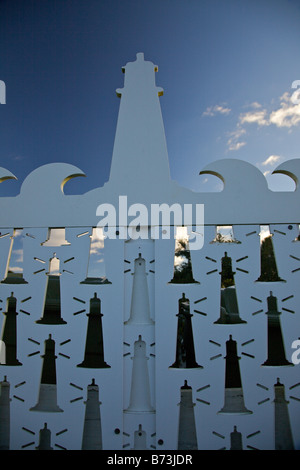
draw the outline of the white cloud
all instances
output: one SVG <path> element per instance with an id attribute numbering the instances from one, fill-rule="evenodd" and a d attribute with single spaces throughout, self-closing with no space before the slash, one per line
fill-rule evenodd
<path id="1" fill-rule="evenodd" d="M 245 143 L 247 142 L 242 141 L 244 142 L 239 142 L 233 143 L 229 146 L 229 150 L 238 150 L 247 144 Z"/>
<path id="2" fill-rule="evenodd" d="M 239 116 L 239 121 L 240 119 L 241 124 L 248 123 L 256 123 L 261 126 L 270 124 L 267 118 L 267 112 L 264 108 L 263 110 L 255 111 L 250 111 Z"/>
<path id="3" fill-rule="evenodd" d="M 212 107 L 208 107 L 203 113 L 203 116 L 216 116 L 214 115 L 218 113 L 221 114 L 229 114 L 231 111 L 231 109 L 227 107 L 225 107 L 221 105 L 216 105 Z"/>
<path id="4" fill-rule="evenodd" d="M 23 273 L 23 269 L 24 268 L 15 266 L 11 267 L 10 265 L 9 270 L 10 272 L 17 273 Z"/>
<path id="5" fill-rule="evenodd" d="M 19 249 L 13 249 L 12 254 L 13 257 L 14 255 L 15 262 L 19 262 L 22 263 L 23 261 L 23 249 L 21 248 Z"/>
<path id="6" fill-rule="evenodd" d="M 102 230 L 95 228 L 97 229 L 93 229 L 93 231 L 91 239 L 90 250 L 90 254 L 99 254 L 100 252 L 104 247 L 104 241 L 103 230 L 101 229 Z"/>
<path id="7" fill-rule="evenodd" d="M 282 95 L 281 100 L 280 107 L 276 110 L 272 111 L 269 118 L 270 123 L 274 124 L 278 127 L 286 127 L 290 128 L 299 124 L 300 122 L 300 103 L 295 105 L 295 92 L 290 95 L 287 92 Z"/>
<path id="8" fill-rule="evenodd" d="M 281 157 L 277 155 L 272 155 L 270 156 L 269 156 L 266 160 L 261 163 L 263 166 L 272 165 L 279 161 Z"/>
<path id="9" fill-rule="evenodd" d="M 231 151 L 238 150 L 242 147 L 246 145 L 246 142 L 244 141 L 239 141 L 240 137 L 246 133 L 245 129 L 241 128 L 242 127 L 237 127 L 237 129 L 229 134 L 230 136 L 227 142 L 228 148 Z"/>
<path id="10" fill-rule="evenodd" d="M 62 246 L 66 244 L 67 243 L 65 239 L 65 229 L 63 228 L 51 228 L 49 233 L 48 234 L 48 239 L 44 242 L 41 244 L 44 246 Z"/>
<path id="11" fill-rule="evenodd" d="M 90 247 L 90 254 L 98 254 L 104 247 L 104 242 L 101 240 L 92 240 Z"/>
<path id="12" fill-rule="evenodd" d="M 256 108 L 260 108 L 262 105 L 261 104 L 257 102 L 254 102 L 250 104 L 251 107 Z"/>
<path id="13" fill-rule="evenodd" d="M 273 125 L 279 128 L 288 128 L 291 133 L 292 128 L 300 124 L 300 109 L 299 90 L 292 92 L 285 92 L 279 99 L 279 103 L 276 108 L 270 111 L 264 108 L 263 109 L 261 104 L 257 102 L 253 102 L 250 104 L 251 110 L 239 115 L 236 131 L 232 132 L 227 143 L 229 151 L 237 150 L 246 145 L 246 141 L 238 141 L 239 137 L 244 133 L 246 125 L 256 124 L 260 127 Z M 273 163 L 279 159 L 274 160 L 275 155 L 268 158 L 271 159 L 267 164 Z"/>
<path id="14" fill-rule="evenodd" d="M 260 242 L 261 244 L 264 240 L 266 238 L 270 237 L 271 233 L 270 235 L 270 230 L 269 226 L 261 226 L 260 235 L 259 233 L 260 237 Z"/>
<path id="15" fill-rule="evenodd" d="M 255 110 L 244 113 L 239 116 L 239 120 L 241 124 L 250 123 L 256 123 L 260 126 L 264 126 L 273 124 L 278 127 L 292 127 L 298 125 L 300 122 L 300 103 L 297 103 L 296 97 L 298 96 L 298 90 L 292 93 L 286 92 L 280 97 L 280 102 L 279 106 L 268 114 L 267 109 L 257 109 L 262 107 L 260 104 L 256 102 L 252 103 L 252 105 L 255 109 Z"/>
<path id="16" fill-rule="evenodd" d="M 216 105 L 214 108 L 215 112 L 218 112 L 222 114 L 229 114 L 231 110 L 230 108 L 227 108 L 220 105 Z"/>

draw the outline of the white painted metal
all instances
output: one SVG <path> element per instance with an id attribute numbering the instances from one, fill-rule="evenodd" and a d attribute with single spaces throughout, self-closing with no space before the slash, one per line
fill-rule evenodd
<path id="1" fill-rule="evenodd" d="M 69 178 L 84 176 L 82 171 L 72 165 L 61 163 L 46 165 L 32 172 L 24 181 L 18 196 L 0 198 L 0 278 L 4 280 L 14 229 L 22 228 L 24 232 L 22 260 L 23 276 L 27 283 L 0 284 L 1 307 L 4 313 L 7 298 L 13 293 L 17 300 L 17 349 L 21 366 L 0 365 L 0 370 L 10 384 L 10 449 L 28 449 L 38 445 L 39 431 L 47 423 L 53 448 L 81 449 L 84 425 L 86 388 L 95 378 L 101 401 L 102 449 L 131 449 L 146 445 L 147 449 L 170 450 L 178 447 L 180 389 L 186 380 L 192 391 L 198 449 L 230 448 L 230 436 L 235 426 L 241 434 L 244 448 L 275 449 L 275 434 L 273 388 L 278 376 L 285 387 L 291 426 L 295 447 L 299 449 L 299 388 L 293 386 L 299 383 L 299 365 L 271 368 L 260 366 L 267 358 L 267 300 L 271 290 L 277 298 L 286 355 L 291 360 L 293 342 L 299 335 L 300 242 L 295 240 L 299 234 L 299 159 L 283 163 L 274 172 L 289 175 L 296 183 L 296 191 L 278 192 L 269 190 L 263 174 L 251 164 L 237 160 L 219 160 L 203 169 L 200 173 L 214 175 L 224 182 L 224 190 L 217 193 L 202 193 L 183 188 L 170 179 L 167 152 L 159 99 L 162 91 L 155 83 L 156 66 L 138 53 L 136 61 L 126 64 L 124 88 L 116 91 L 121 100 L 109 182 L 83 195 L 66 196 L 62 191 Z M 152 203 L 204 204 L 204 243 L 202 249 L 190 251 L 194 277 L 199 283 L 173 284 L 175 237 L 154 239 L 106 238 L 104 242 L 105 275 L 111 284 L 81 283 L 87 276 L 92 229 L 98 225 L 97 207 L 104 202 L 119 208 L 119 196 L 127 196 L 127 204 L 143 203 L 149 212 Z M 252 415 L 221 415 L 217 413 L 224 404 L 226 342 L 230 334 L 237 340 L 244 400 Z M 43 345 L 50 333 L 55 342 L 57 382 L 57 400 L 62 413 L 32 412 L 40 386 Z M 90 298 L 96 293 L 101 300 L 102 323 L 105 360 L 111 367 L 100 369 L 78 368 L 84 356 Z M 172 369 L 176 352 L 178 301 L 184 294 L 189 299 L 196 359 L 204 368 Z M 221 259 L 226 251 L 232 260 L 240 316 L 246 323 L 230 325 L 216 324 L 220 314 L 221 278 Z M 45 325 L 36 323 L 42 316 L 49 261 L 55 254 L 59 261 L 62 318 L 68 323 L 60 325 Z M 145 344 L 148 378 L 141 384 L 134 383 L 136 395 L 146 387 L 152 402 L 148 412 L 124 413 L 130 402 L 134 347 L 140 335 Z M 260 225 L 270 225 L 279 275 L 286 282 L 256 282 L 260 275 Z M 140 279 L 145 294 L 134 292 L 134 298 L 155 323 L 145 325 L 128 323 L 134 286 L 134 264 L 140 253 L 145 262 L 145 272 Z M 237 243 L 212 243 L 219 225 L 232 225 Z M 48 236 L 50 228 L 65 228 L 63 244 L 53 242 L 53 233 Z M 118 212 L 114 232 L 122 234 L 127 222 Z M 0 168 L 0 181 L 15 177 L 8 170 Z"/>

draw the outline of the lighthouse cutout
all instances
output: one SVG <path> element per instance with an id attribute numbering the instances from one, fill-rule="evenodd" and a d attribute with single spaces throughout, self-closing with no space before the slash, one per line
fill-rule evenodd
<path id="1" fill-rule="evenodd" d="M 134 265 L 133 282 L 131 302 L 130 316 L 129 320 L 125 322 L 125 325 L 153 325 L 154 323 L 150 316 L 150 307 L 148 287 L 147 280 L 147 276 L 145 264 L 145 259 L 141 257 L 141 253 L 139 253 L 139 257 L 135 259 Z"/>

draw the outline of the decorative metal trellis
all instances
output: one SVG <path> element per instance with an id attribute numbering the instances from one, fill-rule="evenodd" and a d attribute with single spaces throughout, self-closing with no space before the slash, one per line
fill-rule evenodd
<path id="1" fill-rule="evenodd" d="M 266 179 L 257 168 L 245 162 L 231 159 L 218 161 L 203 169 L 201 173 L 214 175 L 224 181 L 223 191 L 216 193 L 197 193 L 181 187 L 170 178 L 164 131 L 159 101 L 163 90 L 155 85 L 156 66 L 138 53 L 136 60 L 125 65 L 125 87 L 116 91 L 121 100 L 109 181 L 102 187 L 81 195 L 66 196 L 62 189 L 70 178 L 83 176 L 83 172 L 72 165 L 60 163 L 42 166 L 25 178 L 18 196 L 1 198 L 0 275 L 0 297 L 3 316 L 0 352 L 1 389 L 0 406 L 0 449 L 155 449 L 164 450 L 221 449 L 299 449 L 299 368 L 292 360 L 292 343 L 299 338 L 299 285 L 300 281 L 299 204 L 298 186 L 293 192 L 275 192 L 268 189 Z M 189 237 L 172 224 L 166 237 L 164 224 L 153 227 L 152 222 L 140 228 L 140 237 L 129 236 L 135 225 L 124 218 L 127 208 L 139 203 L 150 213 L 152 204 L 201 205 L 204 209 L 204 225 L 198 228 L 194 217 L 191 225 L 203 239 L 200 249 L 191 249 Z M 100 204 L 118 208 L 115 225 L 110 223 L 110 238 L 98 228 Z M 275 172 L 288 175 L 298 184 L 300 160 L 291 160 L 278 167 Z M 1 181 L 15 177 L 7 170 L 1 169 Z"/>

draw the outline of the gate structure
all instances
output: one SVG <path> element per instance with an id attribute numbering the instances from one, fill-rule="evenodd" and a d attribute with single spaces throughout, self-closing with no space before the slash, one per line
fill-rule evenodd
<path id="1" fill-rule="evenodd" d="M 195 192 L 180 186 L 170 178 L 167 150 L 159 100 L 162 90 L 155 83 L 156 66 L 140 53 L 124 67 L 124 87 L 117 90 L 120 105 L 109 181 L 104 186 L 80 195 L 64 195 L 63 188 L 70 178 L 84 176 L 82 171 L 70 164 L 54 163 L 40 167 L 26 177 L 17 196 L 0 198 L 1 217 L 0 256 L 2 327 L 0 350 L 1 393 L 0 402 L 0 449 L 107 449 L 191 450 L 212 449 L 300 449 L 300 397 L 298 359 L 300 284 L 299 191 L 300 159 L 287 161 L 274 170 L 295 180 L 296 191 L 281 192 L 271 191 L 262 173 L 249 163 L 235 159 L 221 160 L 207 166 L 200 173 L 216 175 L 224 184 L 223 191 L 214 193 Z M 16 177 L 3 167 L 0 176 L 1 181 Z"/>

